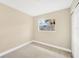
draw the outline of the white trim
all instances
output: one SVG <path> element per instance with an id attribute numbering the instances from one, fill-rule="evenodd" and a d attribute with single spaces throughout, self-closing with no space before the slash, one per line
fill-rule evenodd
<path id="1" fill-rule="evenodd" d="M 24 43 L 16 47 L 10 49 L 1 53 L 0 52 L 0 57 L 12 52 L 21 48 L 33 42 L 31 41 Z"/>
<path id="2" fill-rule="evenodd" d="M 47 46 L 58 49 L 71 53 L 71 51 L 72 50 L 68 49 L 61 47 L 49 44 L 42 42 L 33 40 L 33 42 L 34 42 Z"/>
<path id="3" fill-rule="evenodd" d="M 17 50 L 33 42 L 39 43 L 43 45 L 50 46 L 50 47 L 58 49 L 71 53 L 71 51 L 72 50 L 61 47 L 49 44 L 42 42 L 33 40 L 28 42 L 27 42 L 16 47 L 10 49 L 1 53 L 0 52 L 0 57 L 1 57 L 7 54 Z"/>

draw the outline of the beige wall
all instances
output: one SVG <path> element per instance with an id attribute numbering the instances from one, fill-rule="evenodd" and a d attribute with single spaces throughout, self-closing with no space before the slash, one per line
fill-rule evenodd
<path id="1" fill-rule="evenodd" d="M 33 34 L 35 34 L 35 38 L 34 39 L 38 41 L 44 42 L 45 43 L 54 45 L 59 46 L 65 48 L 70 49 L 71 47 L 70 48 L 71 42 L 70 43 L 71 39 L 70 31 L 71 33 L 70 28 L 70 23 L 71 25 L 70 21 L 71 23 L 70 14 L 70 9 L 63 9 L 65 10 L 61 10 L 59 11 L 46 14 L 34 17 L 34 29 L 35 33 Z M 47 18 L 54 19 L 52 18 L 56 19 L 56 31 L 54 32 L 42 32 L 38 31 L 38 28 L 37 21 L 40 19 L 42 18 L 49 19 Z"/>
<path id="2" fill-rule="evenodd" d="M 71 40 L 70 33 L 70 20 L 71 22 L 70 17 L 70 9 L 67 9 L 59 11 L 46 14 L 34 17 L 28 15 L 20 12 L 21 11 L 18 11 L 4 5 L 0 4 L 0 52 L 2 52 L 14 47 L 18 46 L 19 45 L 29 41 L 33 39 L 39 41 L 44 42 L 50 44 L 51 44 L 62 47 L 70 49 L 71 48 L 70 45 L 71 43 L 70 40 L 71 42 L 70 38 Z M 51 18 L 52 20 L 52 18 L 56 19 L 56 31 L 54 32 L 39 32 L 37 26 L 37 20 L 41 18 L 45 18 L 46 19 Z M 33 17 L 34 19 L 34 23 L 33 22 Z M 34 25 L 34 29 L 33 30 L 33 25 Z"/>
<path id="3" fill-rule="evenodd" d="M 9 49 L 17 46 L 24 43 L 25 42 L 27 42 L 31 40 L 32 38 L 32 24 L 33 20 L 32 17 L 26 14 L 22 13 L 21 12 L 8 7 L 4 5 L 0 4 L 0 52 L 1 52 L 5 51 Z"/>

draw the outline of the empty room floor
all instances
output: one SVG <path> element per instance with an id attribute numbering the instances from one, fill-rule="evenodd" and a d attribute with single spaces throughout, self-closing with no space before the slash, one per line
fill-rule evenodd
<path id="1" fill-rule="evenodd" d="M 60 53 L 56 51 L 51 51 L 42 47 L 36 45 L 32 43 L 30 44 L 28 44 L 28 45 L 21 48 L 17 50 L 6 55 L 2 56 L 2 58 L 71 58 L 71 54 L 65 53 L 67 52 L 61 53 L 63 52 Z"/>

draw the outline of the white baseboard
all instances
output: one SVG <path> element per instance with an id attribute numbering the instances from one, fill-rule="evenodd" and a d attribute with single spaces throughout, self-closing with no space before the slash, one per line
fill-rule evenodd
<path id="1" fill-rule="evenodd" d="M 20 48 L 21 48 L 33 42 L 31 41 L 24 43 L 16 47 L 10 49 L 1 53 L 0 52 L 0 57 L 1 57 L 7 54 L 17 50 Z"/>
<path id="2" fill-rule="evenodd" d="M 43 45 L 47 46 L 58 49 L 71 53 L 71 51 L 72 50 L 61 47 L 49 44 L 42 42 L 34 40 L 27 42 L 20 45 L 16 47 L 10 49 L 1 53 L 0 52 L 0 57 L 1 57 L 7 54 L 17 50 L 33 42 L 39 43 Z"/>
<path id="3" fill-rule="evenodd" d="M 71 53 L 71 51 L 72 50 L 61 47 L 49 44 L 42 42 L 34 40 L 32 41 L 46 46 L 48 46 L 54 48 L 59 49 L 63 51 Z"/>

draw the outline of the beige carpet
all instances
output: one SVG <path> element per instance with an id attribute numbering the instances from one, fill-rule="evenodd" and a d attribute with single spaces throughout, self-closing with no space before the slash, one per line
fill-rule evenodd
<path id="1" fill-rule="evenodd" d="M 63 55 L 65 54 L 58 53 L 54 51 L 52 51 L 52 52 L 44 48 L 37 46 L 33 44 L 30 44 L 26 46 L 17 50 L 6 55 L 1 58 L 70 58 L 71 56 L 67 54 Z"/>

